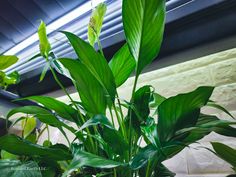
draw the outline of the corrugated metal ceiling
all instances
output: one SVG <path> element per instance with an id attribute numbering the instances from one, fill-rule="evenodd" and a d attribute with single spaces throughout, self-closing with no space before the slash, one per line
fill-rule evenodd
<path id="1" fill-rule="evenodd" d="M 53 21 L 69 11 L 70 11 L 81 4 L 87 0 L 2 0 L 0 3 L 0 53 L 3 53 L 17 44 L 31 35 L 36 32 L 38 24 L 39 24 L 39 20 L 44 20 L 47 24 Z"/>

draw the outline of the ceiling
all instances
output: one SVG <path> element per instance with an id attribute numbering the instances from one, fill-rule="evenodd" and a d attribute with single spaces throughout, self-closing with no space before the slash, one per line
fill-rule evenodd
<path id="1" fill-rule="evenodd" d="M 0 3 L 0 53 L 8 50 L 8 53 L 15 54 L 19 57 L 20 61 L 6 71 L 9 73 L 16 70 L 21 74 L 21 82 L 17 85 L 10 87 L 9 90 L 23 96 L 38 94 L 43 94 L 60 89 L 48 71 L 43 82 L 38 83 L 39 77 L 45 62 L 44 58 L 38 58 L 29 62 L 27 60 L 39 52 L 37 39 L 25 47 L 22 48 L 15 53 L 11 53 L 9 49 L 13 49 L 32 37 L 36 33 L 40 18 L 47 23 L 48 27 L 73 11 L 78 12 L 77 9 L 91 2 L 89 0 L 2 0 Z M 166 26 L 162 48 L 158 60 L 162 60 L 166 56 L 172 55 L 182 51 L 188 50 L 194 47 L 203 45 L 235 35 L 236 27 L 235 19 L 236 15 L 236 0 L 167 0 L 166 7 L 167 11 L 166 18 Z M 108 6 L 100 38 L 104 49 L 104 53 L 109 61 L 114 54 L 125 42 L 125 38 L 123 29 L 121 12 L 122 0 L 105 0 Z M 51 32 L 48 36 L 53 50 L 58 57 L 69 57 L 74 58 L 76 56 L 72 48 L 68 43 L 64 35 L 56 31 L 53 27 Z M 91 10 L 77 17 L 62 26 L 58 29 L 72 32 L 84 39 L 87 37 L 87 26 Z M 72 83 L 67 79 L 59 75 L 61 80 L 65 86 L 70 86 Z M 221 46 L 218 50 L 225 50 L 232 47 L 229 44 Z M 205 54 L 210 54 L 211 50 L 207 50 Z"/>
<path id="2" fill-rule="evenodd" d="M 43 20 L 46 24 L 50 23 L 64 14 L 78 6 L 82 4 L 85 0 L 1 0 L 0 3 L 0 53 L 3 53 L 17 44 L 31 35 L 36 32 L 40 20 Z"/>

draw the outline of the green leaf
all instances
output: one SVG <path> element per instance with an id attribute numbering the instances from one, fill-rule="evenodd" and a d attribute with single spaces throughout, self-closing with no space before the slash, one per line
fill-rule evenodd
<path id="1" fill-rule="evenodd" d="M 133 103 L 131 106 L 131 108 L 129 114 L 133 115 L 132 116 L 132 123 L 134 128 L 136 127 L 137 129 L 137 126 L 140 127 L 140 124 L 144 123 L 148 117 L 150 112 L 149 108 L 149 104 L 151 92 L 150 87 L 149 85 L 139 88 L 135 93 L 133 99 Z"/>
<path id="2" fill-rule="evenodd" d="M 111 69 L 115 79 L 116 86 L 118 87 L 122 85 L 128 78 L 133 71 L 134 71 L 136 64 L 135 60 L 132 55 L 131 55 L 127 44 L 126 44 L 119 50 L 118 50 L 109 63 L 109 65 Z"/>
<path id="3" fill-rule="evenodd" d="M 72 159 L 72 155 L 69 152 L 64 149 L 58 148 L 49 148 L 34 144 L 15 135 L 6 135 L 1 137 L 0 138 L 0 149 L 2 149 L 14 154 L 19 155 L 34 156 L 38 156 L 51 159 L 58 160 L 68 160 Z"/>
<path id="4" fill-rule="evenodd" d="M 46 30 L 46 26 L 44 22 L 42 20 L 38 29 L 38 33 L 39 39 L 40 45 L 39 43 L 40 51 L 41 55 L 45 57 L 48 57 L 48 55 L 51 49 L 51 46 L 48 40 Z"/>
<path id="5" fill-rule="evenodd" d="M 106 11 L 106 4 L 104 3 L 100 3 L 93 11 L 91 16 L 90 19 L 88 27 L 88 39 L 91 46 L 94 46 L 95 42 L 98 40 L 101 30 L 103 21 Z"/>
<path id="6" fill-rule="evenodd" d="M 59 60 L 65 68 L 69 71 L 71 76 L 77 84 L 75 85 L 78 90 L 80 97 L 82 101 L 83 105 L 87 111 L 91 113 L 96 114 L 102 113 L 105 114 L 106 106 L 106 99 L 103 87 L 101 85 L 85 66 L 86 65 L 82 64 L 79 60 L 65 59 L 64 58 Z"/>
<path id="7" fill-rule="evenodd" d="M 1 150 L 1 159 L 14 159 L 15 160 L 19 158 L 20 157 L 16 155 L 8 152 L 4 150 Z"/>
<path id="8" fill-rule="evenodd" d="M 205 105 L 208 101 L 212 93 L 214 88 L 212 87 L 200 87 L 195 90 L 191 92 L 184 94 L 180 94 L 176 96 L 172 97 L 169 98 L 162 102 L 162 103 L 158 108 L 158 132 L 159 138 L 161 142 L 167 142 L 174 136 L 175 132 L 181 129 L 189 127 L 193 127 L 197 122 L 200 112 L 200 108 Z"/>
<path id="9" fill-rule="evenodd" d="M 223 107 L 221 105 L 215 104 L 217 103 L 210 101 L 212 102 L 208 102 L 206 106 L 212 107 L 220 110 L 224 112 L 230 116 L 231 118 L 235 119 L 231 113 Z"/>
<path id="10" fill-rule="evenodd" d="M 230 164 L 235 168 L 236 166 L 236 149 L 234 149 L 224 144 L 216 142 L 211 142 L 212 145 L 217 155 L 218 156 Z"/>
<path id="11" fill-rule="evenodd" d="M 57 127 L 59 128 L 64 127 L 71 131 L 71 132 L 75 132 L 74 128 L 71 127 L 64 123 L 59 120 L 47 110 L 43 108 L 36 106 L 26 106 L 22 107 L 18 107 L 13 109 L 8 113 L 7 118 L 8 119 L 13 115 L 17 113 L 24 113 L 33 115 L 39 119 L 42 122 L 51 126 Z M 15 121 L 14 124 L 19 120 L 23 119 L 21 118 Z"/>
<path id="12" fill-rule="evenodd" d="M 158 108 L 158 107 L 162 102 L 166 100 L 166 98 L 161 95 L 157 93 L 152 93 L 151 95 L 151 99 L 149 105 L 151 108 Z"/>
<path id="13" fill-rule="evenodd" d="M 25 163 L 18 161 L 20 160 L 0 160 L 0 165 L 1 177 L 42 177 L 42 175 L 40 171 L 40 169 L 37 163 L 33 161 L 23 162 Z"/>
<path id="14" fill-rule="evenodd" d="M 58 115 L 66 120 L 67 120 L 78 123 L 79 121 L 78 114 L 77 110 L 76 110 L 72 107 L 62 102 L 55 99 L 55 98 L 44 96 L 29 96 L 31 97 L 22 98 L 17 100 L 31 100 L 41 104 L 46 108 L 50 110 L 51 110 L 55 111 Z"/>
<path id="15" fill-rule="evenodd" d="M 42 73 L 41 73 L 39 82 L 43 81 L 44 78 L 50 66 L 49 62 L 48 64 L 47 62 L 43 68 Z"/>
<path id="16" fill-rule="evenodd" d="M 1 55 L 0 58 L 0 70 L 3 70 L 9 67 L 14 64 L 18 61 L 18 58 L 16 56 L 10 55 Z"/>
<path id="17" fill-rule="evenodd" d="M 103 87 L 106 92 L 108 100 L 110 100 L 114 101 L 116 93 L 116 89 L 115 80 L 111 70 L 106 60 L 101 54 L 96 52 L 92 46 L 75 35 L 71 33 L 67 32 L 63 32 L 66 36 L 70 42 L 74 49 L 79 59 L 88 69 Z"/>
<path id="18" fill-rule="evenodd" d="M 108 168 L 113 168 L 125 165 L 125 164 L 111 160 L 107 159 L 104 158 L 90 153 L 79 150 L 74 154 L 74 157 L 70 164 L 68 169 L 63 175 L 63 177 L 65 177 L 74 171 L 81 167 L 88 166 L 88 167 L 99 168 L 105 169 Z"/>
<path id="19" fill-rule="evenodd" d="M 119 131 L 118 131 L 113 127 L 111 123 L 105 116 L 101 115 L 97 115 L 87 121 L 79 130 L 80 131 L 90 126 L 101 125 L 103 125 L 104 126 L 102 134 L 102 137 L 105 141 L 112 149 L 115 153 L 122 155 L 126 154 L 125 153 L 128 149 L 128 144 L 121 135 Z"/>
<path id="20" fill-rule="evenodd" d="M 127 42 L 131 52 L 134 57 L 138 62 L 137 67 L 137 75 L 139 75 L 143 69 L 147 64 L 151 63 L 154 58 L 158 55 L 160 48 L 163 36 L 165 21 L 165 2 L 167 1 L 161 0 L 138 0 L 140 1 L 132 0 L 123 0 L 122 13 L 124 30 Z"/>
<path id="21" fill-rule="evenodd" d="M 22 121 L 23 134 L 24 138 L 25 138 L 30 135 L 32 131 L 36 128 L 36 123 L 37 125 L 36 119 L 33 117 L 29 117 L 25 119 Z"/>
<path id="22" fill-rule="evenodd" d="M 153 159 L 151 158 L 156 158 L 158 153 L 157 148 L 151 145 L 151 144 L 149 145 L 148 145 L 139 151 L 134 157 L 131 161 L 130 163 L 130 167 L 134 170 L 140 169 L 141 168 L 145 165 L 147 164 L 148 160 Z"/>

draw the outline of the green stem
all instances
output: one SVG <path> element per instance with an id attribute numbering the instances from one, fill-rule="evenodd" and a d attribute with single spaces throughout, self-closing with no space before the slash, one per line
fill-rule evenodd
<path id="1" fill-rule="evenodd" d="M 114 119 L 111 108 L 109 106 L 109 110 L 111 117 L 114 128 L 115 126 Z"/>
<path id="2" fill-rule="evenodd" d="M 150 164 L 151 161 L 149 159 L 148 164 L 145 177 L 149 177 L 150 175 L 150 168 L 151 162 Z"/>
<path id="3" fill-rule="evenodd" d="M 48 125 L 46 125 L 47 132 L 48 136 L 48 140 L 50 143 L 50 134 Z"/>
<path id="4" fill-rule="evenodd" d="M 126 135 L 122 121 L 120 118 L 120 117 L 116 108 L 115 104 L 113 102 L 113 106 L 118 122 L 121 129 L 121 131 L 124 137 L 126 137 Z"/>
<path id="5" fill-rule="evenodd" d="M 114 167 L 114 177 L 117 177 L 116 170 Z"/>
<path id="6" fill-rule="evenodd" d="M 124 116 L 123 111 L 121 105 L 121 104 L 118 93 L 117 94 L 117 99 L 120 111 L 121 115 L 122 121 L 124 120 Z"/>
<path id="7" fill-rule="evenodd" d="M 46 129 L 48 127 L 45 126 L 42 130 L 42 132 L 41 130 L 37 138 L 36 142 L 38 142 L 38 141 L 40 137 Z"/>
<path id="8" fill-rule="evenodd" d="M 101 43 L 99 37 L 97 35 L 97 41 L 99 49 L 100 52 L 103 57 L 105 57 L 103 52 Z"/>
<path id="9" fill-rule="evenodd" d="M 132 111 L 130 111 L 129 127 L 129 148 L 130 146 L 129 151 L 129 160 L 131 160 L 132 156 L 132 147 L 133 149 L 132 144 L 132 127 L 131 129 L 132 122 Z M 135 77 L 134 84 L 132 91 L 131 104 L 132 104 L 136 88 L 137 84 L 138 76 L 136 73 Z"/>

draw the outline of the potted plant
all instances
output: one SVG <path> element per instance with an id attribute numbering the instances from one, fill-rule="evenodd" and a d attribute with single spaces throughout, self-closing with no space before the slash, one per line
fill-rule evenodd
<path id="1" fill-rule="evenodd" d="M 167 169 L 162 162 L 173 157 L 185 148 L 201 139 L 213 131 L 222 135 L 236 137 L 236 129 L 230 126 L 236 122 L 221 120 L 215 116 L 201 113 L 201 107 L 211 106 L 222 110 L 231 116 L 229 112 L 209 99 L 215 87 L 203 86 L 191 92 L 177 95 L 169 98 L 164 97 L 157 93 L 150 84 L 136 89 L 139 76 L 144 68 L 158 55 L 162 40 L 165 22 L 165 0 L 138 1 L 132 0 L 123 0 L 122 10 L 124 31 L 126 38 L 126 44 L 118 50 L 109 63 L 105 59 L 99 37 L 106 8 L 105 4 L 101 4 L 93 11 L 88 28 L 88 34 L 89 44 L 70 32 L 62 32 L 68 39 L 79 59 L 61 58 L 56 58 L 47 39 L 45 23 L 41 22 L 38 32 L 40 41 L 40 55 L 44 57 L 55 80 L 69 98 L 72 104 L 69 105 L 47 96 L 31 96 L 23 99 L 34 101 L 40 105 L 18 107 L 9 112 L 7 118 L 17 113 L 23 113 L 37 118 L 46 126 L 38 132 L 33 131 L 36 126 L 30 123 L 28 116 L 21 117 L 12 124 L 24 120 L 26 129 L 21 137 L 10 134 L 0 137 L 0 149 L 4 150 L 11 154 L 17 155 L 17 157 L 0 160 L 0 171 L 6 176 L 32 176 L 36 177 L 67 176 L 77 176 L 90 177 L 94 176 L 119 177 L 153 177 L 174 176 L 175 174 Z M 56 127 L 61 131 L 69 145 L 50 143 L 50 136 L 40 145 L 38 140 L 44 130 L 48 130 L 48 126 Z M 135 76 L 131 100 L 121 100 L 116 89 L 125 82 L 134 70 Z M 57 77 L 57 71 L 71 79 L 80 96 L 80 100 L 74 100 L 68 93 L 66 89 Z M 70 131 L 75 137 L 72 142 L 64 130 Z M 98 43 L 99 51 L 94 50 L 94 43 Z M 44 69 L 41 79 L 46 74 Z M 72 126 L 68 122 L 75 124 L 76 128 Z M 150 109 L 155 110 L 152 115 Z"/>

